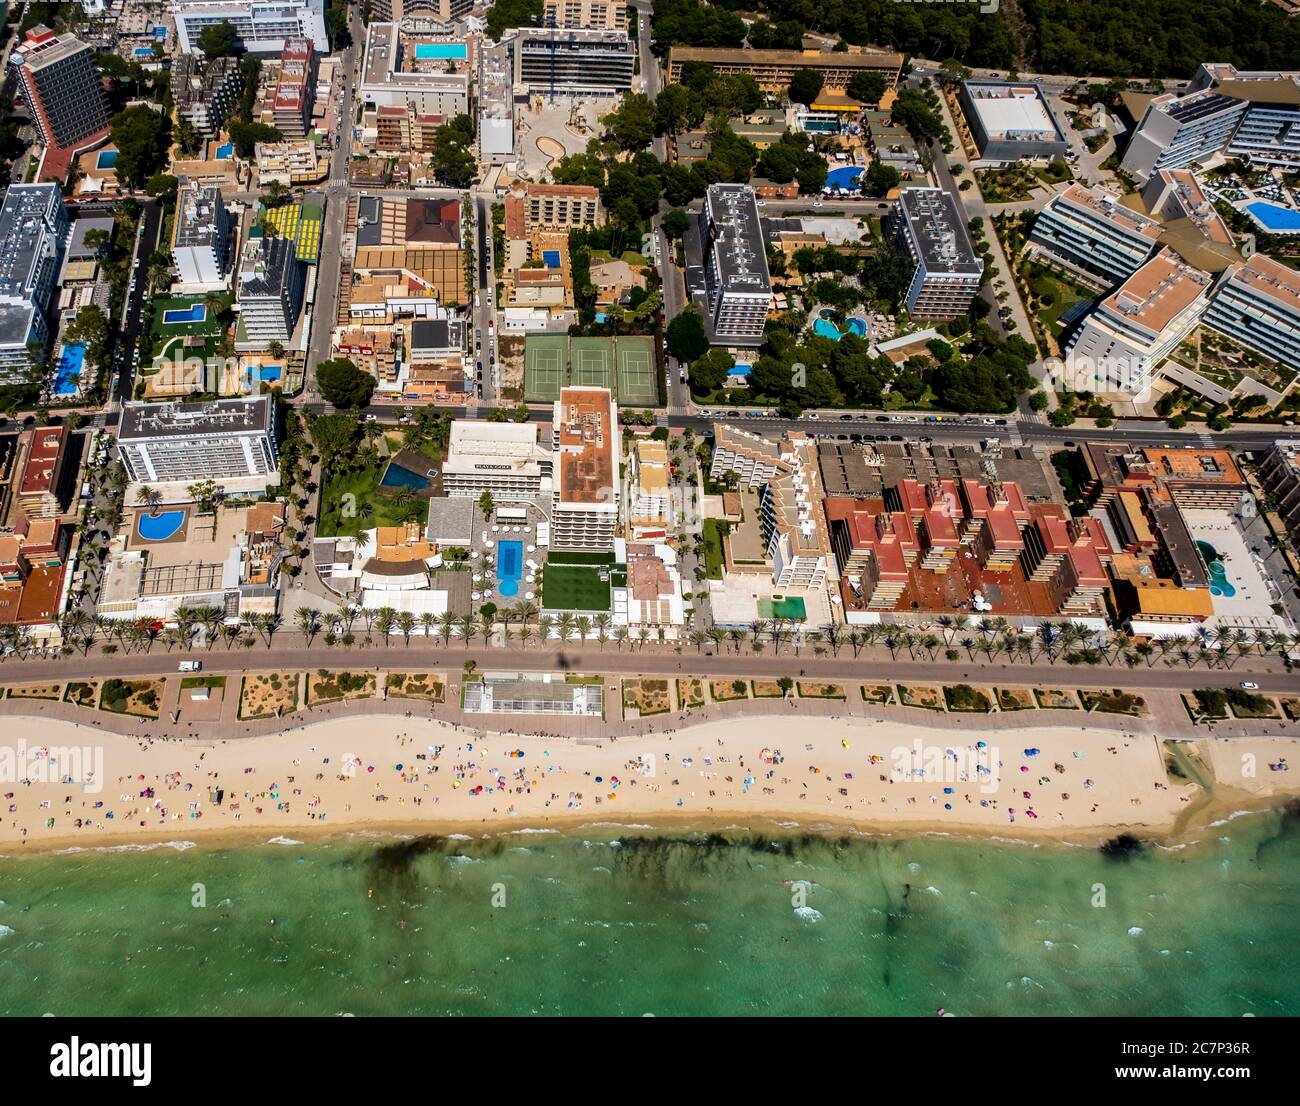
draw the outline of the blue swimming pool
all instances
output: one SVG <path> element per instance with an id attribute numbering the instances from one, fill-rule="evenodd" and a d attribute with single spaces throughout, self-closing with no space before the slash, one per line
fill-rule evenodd
<path id="1" fill-rule="evenodd" d="M 1206 565 L 1208 571 L 1211 596 L 1217 597 L 1230 598 L 1235 597 L 1236 591 L 1235 586 L 1230 583 L 1228 579 L 1226 569 L 1215 548 L 1211 544 L 1197 539 L 1196 545 Z"/>
<path id="2" fill-rule="evenodd" d="M 68 343 L 63 346 L 56 369 L 56 377 L 53 391 L 56 396 L 63 397 L 71 396 L 77 393 L 83 366 L 86 349 L 85 343 Z"/>
<path id="3" fill-rule="evenodd" d="M 430 487 L 432 481 L 429 477 L 413 471 L 403 466 L 390 461 L 381 477 L 380 485 L 384 487 L 397 487 L 423 490 Z"/>
<path id="4" fill-rule="evenodd" d="M 112 169 L 115 165 L 118 157 L 118 150 L 103 150 L 98 153 L 96 160 L 96 168 L 100 170 Z"/>
<path id="5" fill-rule="evenodd" d="M 150 541 L 164 541 L 175 535 L 185 521 L 186 514 L 185 510 L 164 511 L 155 516 L 142 512 L 137 519 L 137 530 L 142 539 Z"/>
<path id="6" fill-rule="evenodd" d="M 278 365 L 265 365 L 260 368 L 259 372 L 260 380 L 266 382 L 272 382 L 277 381 L 281 378 L 282 372 L 282 367 Z"/>
<path id="7" fill-rule="evenodd" d="M 168 309 L 164 311 L 163 320 L 164 324 L 184 324 L 201 322 L 205 321 L 207 308 L 204 304 L 198 303 L 184 309 Z"/>
<path id="8" fill-rule="evenodd" d="M 843 333 L 835 324 L 825 317 L 819 317 L 813 324 L 814 331 L 817 335 L 837 341 L 843 337 Z M 857 317 L 852 317 L 847 320 L 848 331 L 860 337 L 865 337 L 867 333 L 867 326 L 865 320 Z"/>
<path id="9" fill-rule="evenodd" d="M 462 43 L 421 43 L 416 45 L 415 54 L 417 60 L 452 59 L 463 59 L 467 57 L 467 46 Z"/>
<path id="10" fill-rule="evenodd" d="M 858 180 L 864 170 L 859 166 L 845 166 L 830 170 L 827 175 L 825 187 L 833 189 L 846 190 L 856 189 Z"/>
<path id="11" fill-rule="evenodd" d="M 215 159 L 221 159 L 232 158 L 234 151 L 233 143 L 226 143 L 217 147 L 215 154 Z"/>
<path id="12" fill-rule="evenodd" d="M 1300 233 L 1300 211 L 1265 201 L 1256 201 L 1246 206 L 1247 211 L 1265 230 L 1275 233 Z"/>
<path id="13" fill-rule="evenodd" d="M 496 573 L 499 583 L 499 590 L 503 596 L 513 596 L 518 593 L 520 581 L 522 577 L 523 545 L 522 541 L 501 541 L 498 546 Z"/>

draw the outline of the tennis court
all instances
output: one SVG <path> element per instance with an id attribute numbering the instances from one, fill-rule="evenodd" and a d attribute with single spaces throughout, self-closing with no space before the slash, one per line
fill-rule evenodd
<path id="1" fill-rule="evenodd" d="M 588 387 L 613 388 L 611 368 L 611 344 L 608 338 L 573 338 L 570 343 L 572 371 L 570 384 L 577 387 Z"/>
<path id="2" fill-rule="evenodd" d="M 615 339 L 617 371 L 617 394 L 619 403 L 626 405 L 653 406 L 658 404 L 658 392 L 653 345 L 653 339 L 641 337 L 619 337 Z"/>
<path id="3" fill-rule="evenodd" d="M 526 402 L 552 402 L 559 398 L 561 388 L 565 385 L 567 336 L 562 335 L 529 335 L 526 339 L 524 385 Z"/>

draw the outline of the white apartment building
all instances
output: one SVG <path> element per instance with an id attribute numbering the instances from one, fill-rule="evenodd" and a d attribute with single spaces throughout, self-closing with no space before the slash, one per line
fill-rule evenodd
<path id="1" fill-rule="evenodd" d="M 1205 324 L 1300 373 L 1300 273 L 1264 255 L 1257 254 L 1229 270 L 1226 278 L 1219 286 L 1205 314 Z"/>
<path id="2" fill-rule="evenodd" d="M 539 442 L 539 425 L 530 423 L 495 423 L 484 420 L 458 419 L 451 422 L 447 455 L 442 468 L 443 485 L 448 497 L 480 497 L 486 490 L 497 500 L 532 500 L 549 498 L 552 491 L 553 453 Z"/>
<path id="3" fill-rule="evenodd" d="M 516 30 L 512 42 L 514 58 L 514 84 L 535 95 L 618 95 L 631 89 L 636 62 L 636 49 L 625 30 L 564 29 L 543 27 L 529 27 Z"/>
<path id="4" fill-rule="evenodd" d="M 154 486 L 169 483 L 187 484 L 211 479 L 223 485 L 235 481 L 239 490 L 262 490 L 280 483 L 272 399 L 269 395 L 195 403 L 149 403 L 128 401 L 123 405 L 118 430 L 118 453 L 133 483 Z"/>
<path id="5" fill-rule="evenodd" d="M 771 282 L 766 259 L 766 248 L 753 189 L 743 184 L 714 184 L 709 187 L 699 221 L 699 238 L 704 280 L 706 328 L 713 345 L 756 347 L 762 343 L 765 324 L 772 300 Z"/>
<path id="6" fill-rule="evenodd" d="M 1293 71 L 1243 71 L 1228 63 L 1204 63 L 1192 80 L 1192 88 L 1212 87 L 1224 94 L 1246 102 L 1247 108 L 1225 151 L 1229 156 L 1248 158 L 1256 164 L 1274 165 L 1293 170 L 1300 166 L 1300 73 Z"/>
<path id="7" fill-rule="evenodd" d="M 228 21 L 235 27 L 238 43 L 250 52 L 261 54 L 281 54 L 287 39 L 308 37 L 317 51 L 328 54 L 329 45 L 325 14 L 325 0 L 174 0 L 172 11 L 175 23 L 178 46 L 183 54 L 197 51 L 199 37 L 205 27 Z"/>
<path id="8" fill-rule="evenodd" d="M 670 494 L 670 478 L 667 446 L 664 442 L 648 439 L 637 439 L 629 450 L 626 465 L 628 516 L 628 529 L 635 540 L 662 539 L 666 536 L 674 517 Z"/>
<path id="9" fill-rule="evenodd" d="M 1186 263 L 1173 251 L 1165 247 L 1102 302 L 1070 340 L 1065 356 L 1073 389 L 1124 393 L 1144 399 L 1160 362 L 1195 328 L 1208 304 L 1214 278 Z"/>
<path id="10" fill-rule="evenodd" d="M 69 224 L 67 210 L 57 184 L 11 184 L 0 207 L 0 384 L 26 379 L 30 364 L 29 342 L 44 346 L 50 338 L 45 317 L 58 273 Z"/>
<path id="11" fill-rule="evenodd" d="M 773 565 L 772 579 L 774 586 L 785 589 L 820 589 L 826 585 L 832 560 L 832 551 L 822 503 L 824 496 L 815 440 L 795 432 L 780 442 L 780 454 L 785 470 L 765 485 L 760 494 L 761 525 L 769 556 Z"/>
<path id="12" fill-rule="evenodd" d="M 175 218 L 171 254 L 179 278 L 173 290 L 181 294 L 197 294 L 229 288 L 232 250 L 229 217 L 219 188 L 191 186 L 180 188 Z"/>
<path id="13" fill-rule="evenodd" d="M 359 99 L 367 110 L 388 107 L 410 108 L 418 114 L 442 115 L 448 118 L 468 113 L 471 65 L 468 45 L 464 40 L 446 41 L 405 32 L 404 24 L 372 22 L 367 29 Z"/>
<path id="14" fill-rule="evenodd" d="M 274 341 L 286 344 L 292 337 L 303 305 L 305 282 L 305 266 L 297 259 L 295 242 L 285 238 L 251 238 L 245 247 L 239 272 L 238 295 L 239 325 L 236 337 L 237 347 L 256 349 Z"/>
<path id="15" fill-rule="evenodd" d="M 904 188 L 892 215 L 895 240 L 907 253 L 915 266 L 906 299 L 907 309 L 913 316 L 925 318 L 953 318 L 966 312 L 982 281 L 983 261 L 974 251 L 962 210 L 954 196 L 938 188 Z"/>
<path id="16" fill-rule="evenodd" d="M 713 427 L 714 444 L 710 470 L 711 479 L 721 484 L 729 471 L 736 474 L 739 486 L 755 489 L 769 482 L 784 467 L 779 447 L 771 440 L 727 424 L 715 423 Z"/>
<path id="17" fill-rule="evenodd" d="M 1140 181 L 1145 181 L 1156 169 L 1185 167 L 1194 162 L 1203 163 L 1225 147 L 1246 112 L 1247 103 L 1210 87 L 1184 95 L 1166 93 L 1155 97 L 1149 102 L 1124 154 L 1121 166 Z"/>
<path id="18" fill-rule="evenodd" d="M 1079 184 L 1073 184 L 1063 192 L 1052 197 L 1035 220 L 1030 236 L 1031 246 L 1048 260 L 1063 265 L 1094 283 L 1109 286 L 1127 279 L 1146 261 L 1157 247 L 1162 228 L 1159 222 L 1122 204 L 1117 193 L 1099 187 L 1089 188 Z"/>
<path id="19" fill-rule="evenodd" d="M 563 550 L 613 551 L 619 516 L 619 431 L 617 411 L 609 388 L 563 387 L 553 410 L 555 468 L 550 547 Z"/>
<path id="20" fill-rule="evenodd" d="M 542 21 L 543 25 L 561 28 L 571 28 L 617 30 L 627 30 L 627 5 L 619 0 L 545 0 Z"/>

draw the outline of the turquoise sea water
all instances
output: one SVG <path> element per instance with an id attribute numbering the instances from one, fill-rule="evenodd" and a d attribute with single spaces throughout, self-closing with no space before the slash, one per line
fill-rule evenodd
<path id="1" fill-rule="evenodd" d="M 521 834 L 471 840 L 425 839 L 385 844 L 353 839 L 324 844 L 80 854 L 0 861 L 0 1014 L 721 1014 L 883 1014 L 932 1016 L 940 1006 L 959 1015 L 1226 1015 L 1300 1014 L 1300 822 L 1270 813 L 1232 821 L 1205 843 L 1116 861 L 1089 850 L 944 840 L 676 835 L 610 827 L 575 835 Z M 191 905 L 196 882 L 206 888 L 207 906 Z"/>

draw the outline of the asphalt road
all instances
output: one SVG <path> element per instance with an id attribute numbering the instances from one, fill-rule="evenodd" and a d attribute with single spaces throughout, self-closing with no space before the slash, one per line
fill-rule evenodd
<path id="1" fill-rule="evenodd" d="M 849 682 L 901 682 L 952 683 L 967 680 L 983 684 L 1040 685 L 1049 682 L 1065 686 L 1173 690 L 1236 686 L 1243 680 L 1255 681 L 1263 692 L 1296 692 L 1296 676 L 1281 670 L 1281 661 L 1244 658 L 1232 670 L 1157 666 L 1128 669 L 1124 664 L 1088 666 L 1045 663 L 1006 665 L 854 656 L 850 645 L 841 646 L 838 656 L 815 656 L 807 646 L 800 655 L 789 644 L 773 655 L 768 644 L 762 656 L 724 652 L 715 656 L 689 647 L 680 655 L 651 652 L 611 643 L 605 647 L 497 648 L 475 641 L 443 647 L 439 636 L 430 645 L 417 638 L 408 647 L 397 634 L 386 647 L 379 639 L 370 648 L 328 648 L 319 641 L 306 649 L 297 631 L 280 631 L 269 651 L 261 641 L 252 648 L 227 650 L 222 644 L 188 653 L 169 653 L 159 644 L 149 653 L 76 656 L 54 660 L 7 660 L 0 664 L 0 680 L 56 680 L 173 674 L 181 658 L 201 659 L 204 674 L 225 674 L 252 671 L 349 667 L 353 669 L 428 668 L 458 671 L 467 657 L 476 660 L 481 671 L 564 671 L 637 675 L 644 673 L 750 677 L 812 676 Z"/>

